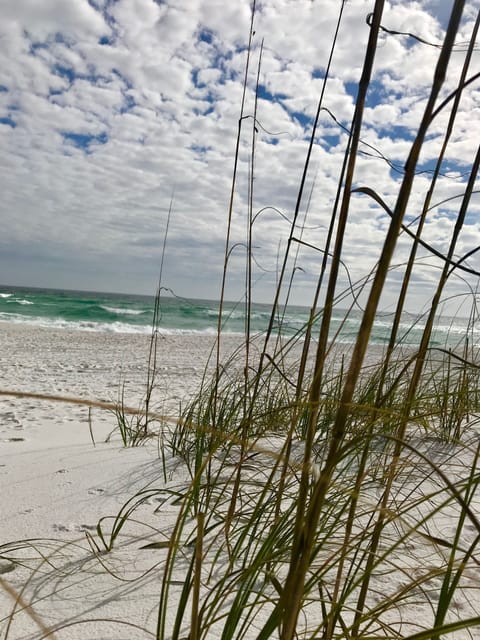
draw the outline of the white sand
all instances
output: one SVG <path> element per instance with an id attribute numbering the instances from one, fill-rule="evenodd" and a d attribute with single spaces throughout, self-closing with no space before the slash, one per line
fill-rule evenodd
<path id="1" fill-rule="evenodd" d="M 113 414 L 95 408 L 92 413 L 93 445 L 86 407 L 0 396 L 0 580 L 0 638 L 14 640 L 49 637 L 75 640 L 89 638 L 130 639 L 154 637 L 165 549 L 143 549 L 147 543 L 167 540 L 179 511 L 175 505 L 162 505 L 158 492 L 149 497 L 123 529 L 111 553 L 96 555 L 87 537 L 91 534 L 101 547 L 95 528 L 100 518 L 113 516 L 101 525 L 108 541 L 115 517 L 126 501 L 144 488 L 162 488 L 166 473 L 168 487 L 183 486 L 188 475 L 169 458 L 164 469 L 155 442 L 136 448 L 123 448 L 118 437 L 107 443 L 104 439 L 116 424 Z M 121 383 L 125 381 L 125 403 L 136 407 L 143 396 L 149 336 L 57 331 L 16 325 L 0 324 L 0 389 L 53 394 L 116 402 Z M 155 406 L 164 413 L 174 414 L 180 402 L 198 387 L 212 338 L 197 336 L 166 336 L 159 340 L 158 373 Z M 474 615 L 480 608 L 480 580 L 471 574 L 468 602 L 455 601 L 455 607 L 463 607 L 466 615 Z M 413 620 L 421 620 L 429 608 L 420 601 L 412 612 Z M 392 593 L 401 585 L 379 577 L 379 586 Z M 437 522 L 439 530 L 451 536 L 451 525 L 444 515 Z M 456 638 L 480 638 L 479 631 L 451 635 Z M 410 559 L 400 555 L 398 560 L 407 569 Z M 475 534 L 473 527 L 463 545 L 468 546 Z M 236 341 L 229 339 L 226 346 L 231 349 Z M 179 591 L 183 576 L 176 576 Z M 20 541 L 27 539 L 34 540 L 27 545 Z"/>
<path id="2" fill-rule="evenodd" d="M 124 449 L 117 435 L 109 444 L 104 441 L 116 424 L 113 413 L 96 409 L 92 411 L 92 431 L 96 446 L 92 442 L 88 421 L 88 411 L 86 407 L 39 400 L 0 397 L 0 544 L 26 539 L 38 539 L 38 554 L 29 550 L 8 555 L 33 558 L 25 568 L 0 559 L 0 575 L 18 594 L 26 580 L 31 580 L 23 597 L 47 626 L 88 618 L 108 617 L 153 629 L 159 589 L 158 576 L 135 583 L 134 594 L 128 585 L 99 570 L 85 536 L 85 531 L 93 533 L 99 518 L 117 513 L 125 501 L 152 482 L 157 486 L 162 482 L 163 472 L 156 444 Z M 145 389 L 149 336 L 59 331 L 2 323 L 0 327 L 0 389 L 68 396 L 116 402 L 121 385 L 125 382 L 125 403 L 133 407 L 140 406 Z M 155 408 L 165 413 L 177 413 L 180 402 L 198 387 L 213 339 L 205 336 L 168 336 L 159 338 L 158 371 L 155 396 Z M 0 636 L 12 639 L 43 636 L 28 612 L 19 612 L 8 622 L 15 602 L 0 587 Z M 158 561 L 158 553 L 143 551 L 136 558 L 140 544 L 137 540 L 130 548 L 124 540 L 106 562 L 117 563 L 130 577 L 139 575 Z M 113 637 L 149 637 L 144 631 L 136 633 L 130 628 L 108 623 L 96 623 L 71 627 L 55 634 L 57 638 Z M 31 577 L 31 568 L 38 566 L 39 553 L 52 556 L 55 568 L 49 573 L 43 566 Z M 154 504 L 142 514 L 158 525 L 158 516 L 153 516 Z M 59 541 L 79 543 L 67 545 L 59 555 Z M 145 528 L 139 534 L 152 537 L 152 531 Z M 167 532 L 171 523 L 162 521 Z"/>

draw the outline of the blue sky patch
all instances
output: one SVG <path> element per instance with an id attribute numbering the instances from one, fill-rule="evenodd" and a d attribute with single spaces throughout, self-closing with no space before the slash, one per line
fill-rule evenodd
<path id="1" fill-rule="evenodd" d="M 48 49 L 49 45 L 45 42 L 31 42 L 30 45 L 29 50 L 30 54 L 34 55 L 35 56 L 38 50 L 44 49 Z M 29 37 L 27 32 L 26 36 Z"/>
<path id="2" fill-rule="evenodd" d="M 130 94 L 124 93 L 123 94 L 123 103 L 120 109 L 120 114 L 128 113 L 134 109 L 136 105 L 136 102 L 134 98 Z"/>
<path id="3" fill-rule="evenodd" d="M 209 115 L 215 111 L 215 109 L 213 105 L 213 101 L 208 101 L 208 102 L 205 100 L 206 105 L 210 105 L 203 108 L 201 109 L 197 107 L 194 107 L 193 110 L 194 115 L 199 116 L 207 116 Z"/>
<path id="4" fill-rule="evenodd" d="M 100 144 L 102 145 L 108 143 L 108 136 L 106 132 L 97 135 L 87 134 L 81 134 L 69 132 L 62 133 L 65 142 L 72 143 L 75 147 L 84 151 L 87 153 L 91 152 L 90 145 L 95 144 Z"/>
<path id="5" fill-rule="evenodd" d="M 356 82 L 345 82 L 345 89 L 346 93 L 353 97 L 355 99 L 356 99 L 358 91 L 358 83 Z"/>
<path id="6" fill-rule="evenodd" d="M 312 124 L 312 118 L 308 116 L 302 112 L 291 112 L 291 117 L 299 123 L 304 129 L 310 127 Z"/>
<path id="7" fill-rule="evenodd" d="M 17 127 L 17 123 L 9 116 L 5 116 L 7 117 L 0 117 L 0 124 L 10 126 L 11 128 L 15 128 Z"/>
<path id="8" fill-rule="evenodd" d="M 60 64 L 55 64 L 53 68 L 55 74 L 61 77 L 67 79 L 71 83 L 73 83 L 76 77 L 74 70 L 70 67 L 65 66 Z"/>
<path id="9" fill-rule="evenodd" d="M 114 44 L 114 38 L 105 35 L 98 39 L 98 44 L 103 46 L 107 45 L 111 45 Z"/>
<path id="10" fill-rule="evenodd" d="M 112 68 L 112 73 L 115 75 L 123 82 L 127 89 L 129 89 L 133 88 L 133 86 L 132 82 L 116 68 Z"/>
<path id="11" fill-rule="evenodd" d="M 199 70 L 200 69 L 194 68 L 191 73 L 192 83 L 193 83 L 195 87 L 201 88 L 201 87 L 205 86 L 205 83 L 200 82 L 198 78 Z"/>
<path id="12" fill-rule="evenodd" d="M 280 93 L 273 94 L 267 89 L 265 85 L 259 84 L 258 89 L 258 97 L 262 99 L 274 102 L 280 100 L 287 99 L 288 95 Z"/>
<path id="13" fill-rule="evenodd" d="M 321 137 L 322 140 L 327 147 L 333 147 L 338 145 L 340 138 L 340 132 L 337 134 L 333 134 L 331 133 L 327 134 L 323 134 Z"/>
<path id="14" fill-rule="evenodd" d="M 205 28 L 201 29 L 198 36 L 199 40 L 208 44 L 212 44 L 213 40 L 213 35 L 211 31 Z"/>
<path id="15" fill-rule="evenodd" d="M 190 147 L 191 150 L 198 154 L 203 155 L 212 148 L 210 147 L 201 145 L 197 145 L 193 144 Z"/>

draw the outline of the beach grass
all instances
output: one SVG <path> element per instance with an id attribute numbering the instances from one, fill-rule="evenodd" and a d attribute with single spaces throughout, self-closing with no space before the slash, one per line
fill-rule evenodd
<path id="1" fill-rule="evenodd" d="M 355 302 L 363 292 L 362 322 L 354 344 L 346 345 L 331 334 L 331 319 L 345 297 L 338 290 L 344 240 L 353 193 L 365 105 L 381 29 L 383 1 L 377 0 L 370 21 L 370 36 L 343 168 L 338 180 L 338 196 L 325 246 L 317 248 L 325 258 L 312 289 L 311 321 L 293 337 L 281 330 L 297 266 L 291 255 L 315 134 L 313 130 L 291 229 L 274 291 L 270 325 L 264 335 L 252 335 L 248 321 L 253 295 L 252 275 L 255 212 L 253 206 L 254 178 L 252 170 L 246 240 L 245 335 L 240 348 L 224 358 L 223 311 L 231 252 L 230 227 L 227 231 L 217 339 L 200 387 L 171 423 L 150 406 L 155 379 L 157 324 L 153 327 L 144 407 L 133 416 L 122 395 L 114 408 L 124 446 L 140 445 L 158 435 L 162 459 L 161 486 L 151 485 L 129 498 L 114 517 L 103 520 L 87 536 L 94 561 L 109 572 L 109 557 L 130 526 L 142 524 L 142 508 L 156 498 L 176 509 L 172 527 L 154 531 L 148 546 L 161 554 L 155 570 L 159 578 L 156 626 L 144 632 L 160 640 L 235 639 L 371 640 L 376 639 L 438 640 L 480 637 L 480 583 L 479 444 L 478 433 L 480 360 L 468 331 L 454 350 L 431 345 L 431 335 L 440 314 L 446 284 L 467 266 L 468 259 L 454 257 L 472 194 L 480 156 L 473 159 L 447 252 L 435 256 L 441 263 L 419 345 L 411 345 L 400 332 L 406 297 L 424 263 L 417 256 L 424 225 L 465 84 L 477 32 L 472 35 L 456 91 L 441 106 L 449 109 L 449 124 L 413 238 L 408 263 L 392 267 L 397 239 L 405 233 L 404 218 L 414 184 L 419 156 L 430 126 L 437 114 L 442 85 L 459 27 L 463 2 L 455 0 L 424 111 L 391 210 L 371 186 L 356 191 L 381 204 L 390 220 L 375 268 L 368 278 L 350 284 Z M 387 278 L 394 268 L 402 281 L 389 339 L 384 348 L 371 346 L 370 337 Z M 241 136 L 250 135 L 253 167 L 256 149 L 255 110 L 252 127 L 246 132 L 245 94 L 251 61 L 255 11 L 254 5 L 236 149 L 228 220 L 230 226 L 236 190 L 236 172 Z M 10 616 L 25 607 L 38 627 L 37 637 L 54 637 L 62 628 L 49 629 L 17 592 Z M 471 329 L 477 324 L 476 291 L 471 290 Z M 12 558 L 19 543 L 0 546 L 1 558 Z M 176 464 L 171 477 L 166 472 L 167 460 Z M 160 283 L 156 303 L 156 318 L 161 307 Z M 168 481 L 177 473 L 182 481 Z"/>

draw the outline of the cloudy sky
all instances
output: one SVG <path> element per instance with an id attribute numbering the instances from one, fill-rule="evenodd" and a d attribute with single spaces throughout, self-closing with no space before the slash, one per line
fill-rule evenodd
<path id="1" fill-rule="evenodd" d="M 2 147 L 0 179 L 0 280 L 3 284 L 126 292 L 153 293 L 156 286 L 169 205 L 173 201 L 162 283 L 182 296 L 218 298 L 237 132 L 251 16 L 249 0 L 2 0 L 0 31 L 0 138 Z M 254 160 L 252 164 L 253 118 L 243 120 L 234 204 L 227 298 L 239 298 L 243 287 L 249 196 L 249 171 L 254 168 L 252 204 L 257 217 L 253 226 L 255 299 L 269 302 L 293 214 L 309 139 L 341 4 L 340 0 L 258 0 L 244 115 L 252 116 L 261 45 L 264 41 L 260 71 Z M 346 1 L 307 180 L 296 236 L 313 246 L 299 248 L 295 273 L 295 301 L 309 305 L 322 254 L 316 249 L 323 246 L 347 138 L 369 30 L 366 20 L 374 0 Z M 413 134 L 423 112 L 439 51 L 408 36 L 382 32 L 366 112 L 354 185 L 371 187 L 393 207 Z M 464 94 L 426 226 L 425 239 L 442 252 L 447 248 L 460 200 L 435 205 L 464 191 L 480 135 L 480 86 L 477 80 Z M 361 279 L 376 263 L 388 223 L 388 216 L 364 194 L 354 196 L 342 257 L 353 281 Z M 442 43 L 452 0 L 389 1 L 381 23 L 390 30 L 413 33 L 432 44 Z M 467 2 L 442 97 L 456 86 L 480 1 Z M 413 311 L 427 303 L 439 274 L 439 262 L 425 254 L 409 303 Z M 474 195 L 456 253 L 460 257 L 480 244 L 480 200 Z M 445 109 L 431 125 L 418 169 L 432 169 L 449 113 Z M 417 176 L 407 222 L 417 217 L 430 182 L 429 172 Z M 393 305 L 402 267 L 391 273 L 384 305 Z M 394 264 L 403 264 L 410 244 L 405 237 L 399 244 Z M 477 284 L 474 276 L 454 282 L 452 293 Z M 480 52 L 474 52 L 469 75 L 480 71 Z M 475 254 L 468 264 L 478 269 L 480 261 Z M 339 289 L 347 282 L 344 271 Z"/>

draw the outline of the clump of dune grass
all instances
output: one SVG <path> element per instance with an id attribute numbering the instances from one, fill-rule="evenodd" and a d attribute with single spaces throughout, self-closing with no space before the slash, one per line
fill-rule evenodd
<path id="1" fill-rule="evenodd" d="M 348 219 L 364 106 L 377 46 L 383 3 L 377 1 L 369 22 L 371 29 L 339 192 L 332 244 L 323 248 L 324 256 L 331 255 L 329 273 L 322 269 L 312 308 L 312 323 L 302 332 L 303 350 L 296 367 L 297 376 L 282 371 L 286 347 L 276 341 L 272 351 L 273 326 L 278 332 L 281 294 L 293 285 L 287 274 L 290 242 L 287 247 L 272 310 L 272 320 L 256 363 L 251 356 L 252 337 L 246 324 L 244 377 L 224 382 L 224 369 L 218 359 L 215 378 L 190 405 L 174 438 L 174 450 L 188 465 L 193 477 L 174 536 L 180 536 L 187 518 L 198 518 L 196 543 L 173 629 L 167 629 L 166 614 L 169 598 L 169 583 L 177 561 L 174 544 L 165 569 L 157 637 L 181 637 L 189 628 L 190 638 L 217 634 L 223 638 L 359 638 L 386 637 L 435 638 L 480 626 L 475 606 L 467 616 L 453 614 L 474 587 L 470 574 L 478 562 L 479 522 L 472 504 L 476 497 L 478 448 L 463 439 L 478 408 L 476 355 L 466 344 L 454 353 L 431 351 L 430 341 L 446 284 L 463 264 L 454 260 L 456 243 L 466 215 L 478 167 L 478 156 L 474 159 L 447 254 L 441 256 L 443 264 L 418 348 L 403 350 L 399 327 L 413 273 L 422 266 L 416 259 L 424 223 L 466 79 L 477 30 L 472 37 L 451 110 L 450 121 L 407 262 L 388 344 L 374 366 L 364 364 L 370 336 L 399 235 L 405 232 L 403 221 L 413 186 L 418 159 L 432 119 L 438 114 L 437 102 L 461 17 L 462 2 L 455 2 L 422 120 L 409 155 L 394 208 L 389 209 L 371 187 L 356 189 L 382 205 L 391 220 L 376 267 L 366 282 L 357 283 L 368 296 L 356 342 L 333 372 L 326 367 L 332 348 L 330 326 L 337 290 L 343 240 Z M 453 530 L 446 540 L 436 528 L 446 513 Z M 446 446 L 455 442 L 455 453 L 437 444 L 434 457 L 428 448 L 432 435 Z M 310 351 L 314 317 L 320 325 L 315 351 Z M 462 460 L 459 473 L 451 475 L 446 471 L 458 455 Z M 420 603 L 429 612 L 422 621 L 411 614 Z M 294 236 L 303 185 L 302 181 L 290 239 Z M 247 244 L 251 248 L 252 218 L 250 213 Z M 227 235 L 225 273 L 228 269 L 229 243 Z M 247 284 L 252 254 L 247 252 Z M 320 290 L 325 303 L 317 310 Z M 251 291 L 246 287 L 247 315 Z"/>
<path id="2" fill-rule="evenodd" d="M 310 322 L 293 337 L 282 329 L 297 267 L 290 252 L 298 237 L 299 212 L 324 93 L 320 98 L 287 245 L 279 271 L 269 326 L 264 335 L 253 336 L 250 325 L 254 231 L 254 175 L 251 171 L 246 245 L 245 336 L 243 347 L 222 361 L 223 307 L 231 252 L 230 227 L 235 196 L 238 153 L 246 122 L 245 92 L 250 71 L 255 11 L 254 3 L 234 166 L 213 377 L 206 375 L 198 392 L 185 407 L 161 445 L 164 457 L 171 456 L 187 474 L 180 486 L 149 487 L 132 497 L 112 520 L 100 521 L 95 535 L 88 535 L 93 555 L 100 561 L 111 553 L 138 512 L 155 496 L 176 506 L 178 515 L 171 531 L 158 530 L 159 539 L 149 545 L 161 550 L 158 614 L 154 634 L 158 640 L 190 638 L 313 640 L 399 639 L 422 640 L 477 638 L 480 628 L 478 570 L 480 556 L 478 411 L 479 359 L 467 333 L 454 349 L 430 344 L 448 282 L 466 267 L 467 257 L 455 258 L 458 238 L 465 221 L 480 160 L 476 155 L 458 207 L 456 222 L 446 253 L 433 252 L 441 265 L 418 345 L 409 344 L 400 330 L 407 295 L 424 263 L 418 257 L 419 247 L 434 251 L 421 237 L 468 74 L 478 23 L 466 48 L 457 90 L 437 106 L 459 25 L 464 2 L 455 0 L 424 111 L 391 209 L 371 186 L 355 186 L 355 193 L 379 203 L 390 221 L 374 270 L 359 282 L 350 281 L 349 292 L 356 303 L 360 292 L 366 299 L 356 340 L 346 347 L 331 330 L 333 311 L 339 309 L 346 294 L 338 291 L 344 238 L 349 219 L 366 99 L 382 26 L 383 1 L 377 0 L 369 20 L 370 34 L 336 200 L 325 245 L 317 248 L 323 257 L 317 282 L 313 285 Z M 416 230 L 403 224 L 422 148 L 434 117 L 449 107 L 449 122 Z M 402 283 L 385 348 L 374 350 L 369 342 L 387 277 L 395 269 Z M 409 234 L 412 241 L 406 264 L 392 264 L 398 237 Z M 251 131 L 251 167 L 255 164 L 257 126 L 255 101 Z M 478 321 L 473 289 L 470 328 Z M 355 304 L 344 315 L 346 322 Z"/>

